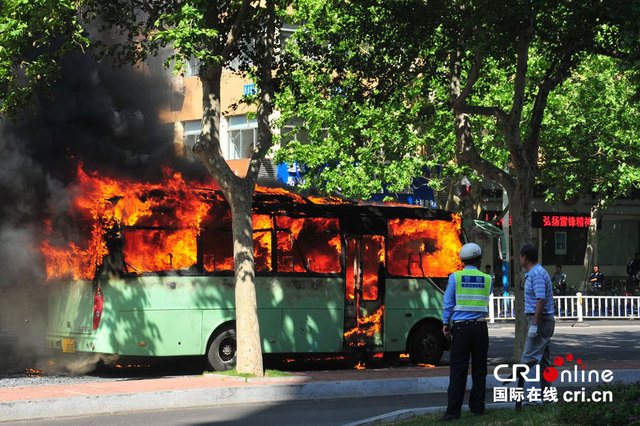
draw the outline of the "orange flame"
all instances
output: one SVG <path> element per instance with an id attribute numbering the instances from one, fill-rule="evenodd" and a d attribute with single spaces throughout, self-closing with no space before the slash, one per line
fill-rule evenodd
<path id="1" fill-rule="evenodd" d="M 272 188 L 256 186 L 256 190 L 258 193 L 271 195 L 276 197 L 270 198 L 271 202 L 279 202 L 278 197 L 283 197 L 290 200 L 291 202 L 299 204 L 306 204 L 306 199 L 299 195 L 286 190 L 282 188 Z M 265 202 L 269 202 L 269 200 L 265 200 Z"/>
<path id="2" fill-rule="evenodd" d="M 382 306 L 373 313 L 369 315 L 357 319 L 357 326 L 348 331 L 344 333 L 344 338 L 349 338 L 355 335 L 360 336 L 366 336 L 370 337 L 381 330 L 382 324 L 382 319 L 384 310 L 384 306 Z"/>
<path id="3" fill-rule="evenodd" d="M 149 364 L 125 364 L 127 365 L 116 364 L 115 367 L 120 369 L 127 368 L 147 368 L 152 366 Z"/>
<path id="4" fill-rule="evenodd" d="M 332 196 L 328 196 L 324 198 L 311 196 L 308 196 L 307 199 L 313 203 L 316 204 L 352 204 L 351 202 Z"/>
<path id="5" fill-rule="evenodd" d="M 83 227 L 84 241 L 70 241 L 65 237 L 64 243 L 57 243 L 51 222 L 46 223 L 46 236 L 39 249 L 44 255 L 48 279 L 93 279 L 97 268 L 108 253 L 109 233 L 112 239 L 121 239 L 123 243 L 122 251 L 127 271 L 138 273 L 183 269 L 197 265 L 198 248 L 197 237 L 202 235 L 203 253 L 202 265 L 207 272 L 233 270 L 231 219 L 228 206 L 222 197 L 211 192 L 218 188 L 214 181 L 200 183 L 206 189 L 196 189 L 182 178 L 181 174 L 165 168 L 163 180 L 159 183 L 137 182 L 124 178 L 117 179 L 84 172 L 81 165 L 77 171 L 77 181 L 71 189 L 73 194 L 71 213 Z M 308 218 L 291 220 L 282 226 L 289 228 L 295 242 L 305 227 L 323 228 L 327 248 L 320 250 L 322 244 L 316 243 L 316 249 L 307 250 L 307 259 L 299 259 L 293 273 L 308 270 L 320 273 L 339 272 L 341 247 L 338 219 Z M 257 270 L 273 270 L 272 253 L 273 219 L 268 215 L 253 215 L 254 239 L 254 256 Z M 281 188 L 256 187 L 256 195 L 268 196 L 260 201 L 266 203 L 283 201 L 302 204 L 309 203 L 305 198 Z M 325 203 L 338 203 L 337 199 L 330 198 Z"/>
<path id="6" fill-rule="evenodd" d="M 273 269 L 272 260 L 272 236 L 271 229 L 273 228 L 271 216 L 267 215 L 253 215 L 254 243 L 254 254 L 255 266 L 257 270 L 266 270 L 270 271 Z M 256 233 L 255 230 L 259 230 Z"/>
<path id="7" fill-rule="evenodd" d="M 126 271 L 140 273 L 184 269 L 196 266 L 198 261 L 198 237 L 201 241 L 202 267 L 209 272 L 233 270 L 233 248 L 229 207 L 220 195 L 212 191 L 218 189 L 214 181 L 199 183 L 206 189 L 195 189 L 193 183 L 184 180 L 181 174 L 167 169 L 163 171 L 163 179 L 160 183 L 138 182 L 124 178 L 117 179 L 84 172 L 79 165 L 76 184 L 72 187 L 71 214 L 80 229 L 83 239 L 65 237 L 62 244 L 51 222 L 45 224 L 45 237 L 39 248 L 44 255 L 48 279 L 92 279 L 114 242 L 121 242 Z M 254 254 L 257 270 L 274 270 L 272 247 L 276 245 L 279 252 L 277 268 L 283 272 L 337 273 L 341 271 L 342 246 L 338 218 L 275 216 L 253 214 Z M 368 245 L 379 244 L 366 262 L 386 264 L 390 274 L 400 276 L 424 275 L 442 277 L 461 267 L 457 254 L 460 247 L 460 216 L 453 216 L 453 222 L 432 220 L 404 219 L 390 219 L 388 227 L 389 239 L 386 244 L 382 236 L 374 236 Z M 303 197 L 281 188 L 256 187 L 256 193 L 262 203 L 286 202 L 300 204 L 354 204 L 335 198 Z M 366 300 L 377 300 L 376 276 L 372 273 L 364 277 L 362 297 Z"/>
<path id="8" fill-rule="evenodd" d="M 24 370 L 24 374 L 28 377 L 38 377 L 43 374 L 44 374 L 44 371 L 31 368 L 27 368 Z"/>
<path id="9" fill-rule="evenodd" d="M 365 267 L 363 271 L 362 294 L 363 300 L 378 300 L 378 266 L 377 268 L 378 263 L 383 264 L 385 263 L 385 250 L 384 237 L 378 235 L 368 236 L 368 240 L 364 241 L 365 246 L 364 250 L 365 256 L 370 258 L 365 260 Z"/>
<path id="10" fill-rule="evenodd" d="M 211 207 L 187 185 L 180 174 L 165 168 L 163 183 L 139 183 L 124 179 L 118 180 L 85 173 L 80 166 L 78 170 L 78 181 L 74 189 L 73 210 L 89 223 L 89 239 L 83 243 L 70 242 L 57 246 L 46 240 L 40 246 L 45 258 L 48 279 L 90 279 L 94 276 L 96 267 L 108 252 L 105 231 L 119 232 L 118 225 L 122 226 L 125 262 L 137 272 L 186 268 L 196 264 L 196 238 L 202 219 Z M 128 229 L 133 226 L 146 228 L 144 233 L 139 229 Z M 53 230 L 49 227 L 49 237 Z"/>
<path id="11" fill-rule="evenodd" d="M 340 272 L 340 264 L 341 242 L 339 234 L 339 223 L 337 218 L 321 218 L 311 217 L 297 218 L 286 216 L 276 216 L 278 257 L 278 270 L 282 272 L 302 272 L 306 271 L 320 273 Z"/>
<path id="12" fill-rule="evenodd" d="M 452 215 L 452 221 L 435 220 L 395 219 L 389 219 L 389 233 L 388 270 L 392 275 L 403 276 L 419 276 L 446 277 L 451 273 L 463 267 L 458 255 L 462 243 L 460 239 L 461 219 L 459 215 Z"/>

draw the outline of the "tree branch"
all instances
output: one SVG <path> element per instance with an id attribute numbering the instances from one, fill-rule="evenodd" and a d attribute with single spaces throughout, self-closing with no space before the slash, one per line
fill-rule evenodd
<path id="1" fill-rule="evenodd" d="M 221 55 L 223 62 L 227 60 L 230 53 L 232 49 L 236 39 L 242 23 L 246 15 L 247 10 L 250 4 L 250 0 L 244 0 L 237 14 L 231 29 L 227 35 L 227 39 L 226 41 Z"/>
<path id="2" fill-rule="evenodd" d="M 264 50 L 262 55 L 259 73 L 260 73 L 260 79 L 258 83 L 260 98 L 257 114 L 258 124 L 258 138 L 257 145 L 254 152 L 252 153 L 246 178 L 253 180 L 257 179 L 260 166 L 266 155 L 273 145 L 273 136 L 269 121 L 269 117 L 273 110 L 272 106 L 273 102 L 274 90 L 272 71 L 275 52 L 276 27 L 275 23 L 276 19 L 273 0 L 266 0 L 266 22 L 264 34 Z"/>
<path id="3" fill-rule="evenodd" d="M 483 176 L 492 180 L 502 186 L 509 194 L 515 189 L 515 183 L 512 177 L 505 170 L 501 169 L 492 163 L 482 158 L 477 151 L 473 142 L 469 131 L 465 136 L 464 140 L 461 144 L 460 155 L 465 164 L 471 167 Z"/>
<path id="4" fill-rule="evenodd" d="M 482 56 L 477 52 L 474 57 L 474 64 L 470 72 L 466 85 L 462 91 L 460 89 L 460 78 L 462 66 L 461 61 L 462 55 L 457 51 L 455 60 L 451 63 L 450 72 L 452 76 L 455 75 L 455 83 L 453 79 L 451 83 L 456 86 L 451 88 L 450 99 L 451 106 L 456 112 L 468 114 L 477 114 L 487 116 L 493 116 L 501 120 L 507 120 L 507 113 L 498 107 L 488 107 L 468 105 L 466 101 L 473 88 L 474 84 L 478 80 L 480 71 L 482 66 Z"/>
<path id="5" fill-rule="evenodd" d="M 509 114 L 510 121 L 517 123 L 521 121 L 526 85 L 526 80 L 528 69 L 529 46 L 532 38 L 534 21 L 533 14 L 529 18 L 529 23 L 525 29 L 523 29 L 518 42 L 516 72 L 514 88 L 514 95 L 512 108 Z"/>
<path id="6" fill-rule="evenodd" d="M 157 21 L 159 16 L 151 5 L 148 1 L 149 0 L 142 0 L 141 3 L 143 7 L 143 8 L 149 16 L 150 20 L 149 21 L 153 23 Z"/>
<path id="7" fill-rule="evenodd" d="M 481 157 L 476 148 L 474 143 L 469 114 L 462 109 L 469 108 L 471 109 L 478 108 L 488 113 L 491 110 L 491 115 L 498 114 L 499 116 L 506 117 L 505 113 L 499 109 L 495 108 L 475 107 L 464 105 L 460 105 L 453 109 L 454 123 L 457 145 L 457 153 L 461 161 L 485 176 L 501 185 L 509 193 L 513 192 L 515 185 L 513 180 L 509 174 L 499 168 Z M 458 49 L 451 54 L 450 65 L 450 99 L 451 105 L 460 97 L 461 92 L 460 85 L 461 63 L 462 49 Z"/>
<path id="8" fill-rule="evenodd" d="M 479 77 L 481 66 L 482 68 L 482 56 L 476 51 L 474 58 L 474 65 L 469 73 L 468 80 L 464 88 L 459 96 L 453 102 L 453 107 L 454 109 L 461 105 L 465 104 L 467 99 Z"/>
<path id="9" fill-rule="evenodd" d="M 616 59 L 626 59 L 630 57 L 629 53 L 625 53 L 615 50 L 611 50 L 601 46 L 597 46 L 594 50 L 594 54 L 595 53 L 599 55 L 610 57 Z"/>
<path id="10" fill-rule="evenodd" d="M 492 117 L 491 116 L 498 118 L 502 121 L 507 121 L 509 117 L 505 111 L 498 107 L 488 107 L 463 104 L 453 108 L 462 113 L 471 114 L 475 114 Z"/>
<path id="11" fill-rule="evenodd" d="M 242 22 L 245 18 L 250 4 L 250 0 L 244 0 L 235 17 L 233 25 L 227 34 L 227 38 L 220 55 L 221 60 L 221 64 L 223 64 L 227 61 L 236 41 L 239 32 L 242 26 Z M 214 78 L 215 67 L 209 66 L 205 72 L 203 78 L 210 80 Z M 215 2 L 210 2 L 212 7 Z M 209 26 L 215 27 L 214 23 Z"/>
<path id="12" fill-rule="evenodd" d="M 540 84 L 538 92 L 535 99 L 531 117 L 530 130 L 531 130 L 528 143 L 526 147 L 527 155 L 530 161 L 537 161 L 537 154 L 541 127 L 549 95 L 553 89 L 566 79 L 571 68 L 574 63 L 575 43 L 569 41 L 562 58 L 559 63 L 552 64 L 545 77 Z"/>

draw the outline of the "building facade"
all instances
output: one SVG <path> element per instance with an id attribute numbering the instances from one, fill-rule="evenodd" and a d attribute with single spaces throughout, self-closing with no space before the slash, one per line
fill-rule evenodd
<path id="1" fill-rule="evenodd" d="M 555 272 L 556 265 L 560 265 L 567 276 L 567 282 L 570 289 L 589 293 L 592 289 L 585 280 L 590 272 L 585 269 L 585 252 L 587 248 L 591 211 L 597 202 L 596 195 L 588 195 L 566 201 L 550 204 L 545 202 L 542 196 L 534 197 L 532 220 L 532 238 L 539 250 L 540 262 L 552 276 Z M 640 250 L 640 191 L 636 190 L 628 197 L 619 199 L 610 207 L 605 210 L 597 224 L 592 247 L 593 255 L 591 265 L 598 265 L 605 276 L 605 293 L 619 295 L 640 293 L 636 285 L 631 287 L 626 266 Z M 484 191 L 482 219 L 490 221 L 502 211 L 503 201 L 501 191 L 492 190 Z M 478 237 L 485 253 L 485 263 L 491 265 L 499 276 L 502 262 L 499 256 L 497 239 L 486 234 Z M 513 259 L 518 260 L 518 248 L 510 246 Z"/>

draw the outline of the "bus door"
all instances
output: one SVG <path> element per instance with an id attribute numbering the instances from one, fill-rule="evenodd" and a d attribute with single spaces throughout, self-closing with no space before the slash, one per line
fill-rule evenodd
<path id="1" fill-rule="evenodd" d="M 344 344 L 346 348 L 383 346 L 383 298 L 384 290 L 385 240 L 383 235 L 347 235 L 345 243 L 346 253 L 346 285 L 344 331 Z"/>

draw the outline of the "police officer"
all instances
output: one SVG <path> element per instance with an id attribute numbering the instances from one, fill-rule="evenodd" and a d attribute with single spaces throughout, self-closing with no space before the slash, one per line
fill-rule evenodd
<path id="1" fill-rule="evenodd" d="M 448 390 L 448 404 L 446 414 L 438 421 L 448 421 L 460 418 L 466 384 L 470 355 L 472 368 L 472 387 L 469 400 L 469 409 L 476 415 L 483 415 L 485 410 L 488 340 L 488 331 L 485 317 L 488 313 L 489 296 L 492 290 L 492 281 L 490 276 L 480 271 L 482 251 L 476 243 L 468 243 L 462 246 L 459 255 L 466 268 L 450 275 L 443 303 L 443 332 L 446 336 L 451 335 L 452 339 L 450 354 L 450 380 Z"/>

